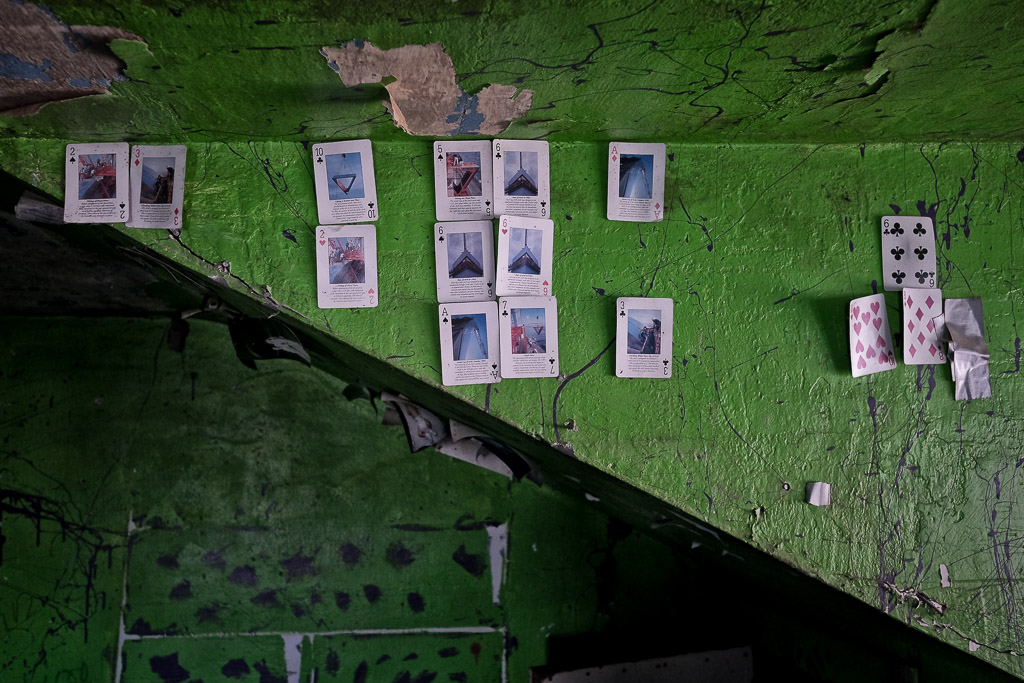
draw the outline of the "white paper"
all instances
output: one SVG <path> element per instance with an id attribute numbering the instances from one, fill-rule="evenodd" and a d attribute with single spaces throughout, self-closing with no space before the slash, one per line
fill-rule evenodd
<path id="1" fill-rule="evenodd" d="M 129 171 L 130 183 L 130 219 L 126 225 L 131 228 L 180 229 L 182 225 L 183 200 L 186 159 L 186 147 L 182 145 L 172 146 L 153 146 L 137 145 L 132 147 Z"/>
<path id="2" fill-rule="evenodd" d="M 551 214 L 550 201 L 549 147 L 547 141 L 495 139 L 493 143 L 492 165 L 493 169 L 494 208 L 496 216 L 509 215 L 542 218 L 549 218 Z"/>
<path id="3" fill-rule="evenodd" d="M 316 228 L 316 246 L 318 306 L 323 309 L 376 307 L 379 302 L 376 234 L 374 225 L 328 226 L 321 225 Z"/>
<path id="4" fill-rule="evenodd" d="M 497 303 L 488 302 L 445 303 L 439 304 L 438 311 L 441 351 L 442 379 L 444 386 L 496 383 L 500 381 Z"/>
<path id="5" fill-rule="evenodd" d="M 486 140 L 468 141 L 436 141 L 433 147 L 435 188 L 435 212 L 438 221 L 456 221 L 489 220 L 494 217 L 492 182 L 491 143 Z"/>
<path id="6" fill-rule="evenodd" d="M 100 143 L 96 144 L 70 144 L 66 146 L 65 165 L 65 192 L 64 221 L 68 223 L 124 223 L 130 218 L 128 158 L 130 149 L 126 143 Z"/>
<path id="7" fill-rule="evenodd" d="M 941 289 L 904 289 L 902 293 L 903 307 L 903 337 L 904 363 L 908 365 L 937 364 L 946 362 L 943 340 L 945 336 L 945 331 Z"/>
<path id="8" fill-rule="evenodd" d="M 893 369 L 897 366 L 883 293 L 854 299 L 849 305 L 849 331 L 851 364 L 853 377 L 857 377 Z"/>
<path id="9" fill-rule="evenodd" d="M 824 482 L 808 482 L 806 485 L 806 499 L 809 504 L 816 506 L 826 506 L 831 504 L 831 485 Z"/>
<path id="10" fill-rule="evenodd" d="M 637 143 L 611 142 L 608 149 L 607 219 L 611 220 L 634 222 L 660 222 L 664 216 L 665 145 L 661 143 Z"/>
<path id="11" fill-rule="evenodd" d="M 672 373 L 673 300 L 668 298 L 620 297 L 616 302 L 616 376 L 621 377 L 670 378 Z"/>
<path id="12" fill-rule="evenodd" d="M 442 303 L 466 301 L 486 301 L 495 299 L 495 264 L 493 239 L 494 229 L 491 221 L 454 222 L 435 223 L 434 236 L 437 300 Z"/>
<path id="13" fill-rule="evenodd" d="M 499 300 L 501 375 L 506 378 L 541 377 L 557 377 L 559 370 L 557 317 L 557 303 L 555 297 L 507 297 Z"/>
<path id="14" fill-rule="evenodd" d="M 320 143 L 313 146 L 313 162 L 319 221 L 321 224 L 330 225 L 378 220 L 379 216 L 371 143 L 366 139 L 327 143 Z"/>
<path id="15" fill-rule="evenodd" d="M 498 219 L 498 241 L 496 275 L 496 292 L 498 296 L 549 296 L 552 292 L 553 224 L 552 220 L 501 215 Z"/>
<path id="16" fill-rule="evenodd" d="M 934 288 L 936 284 L 936 263 L 934 225 L 929 217 L 901 216 L 884 216 L 881 221 L 882 244 L 883 283 L 885 291 L 898 291 L 905 287 L 919 288 Z"/>

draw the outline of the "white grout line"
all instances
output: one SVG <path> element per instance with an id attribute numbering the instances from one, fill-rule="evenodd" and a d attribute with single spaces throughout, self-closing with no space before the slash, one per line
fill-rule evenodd
<path id="1" fill-rule="evenodd" d="M 496 605 L 500 604 L 500 594 L 501 586 L 504 580 L 504 561 L 506 557 L 508 541 L 507 522 L 499 525 L 486 527 L 488 538 L 488 545 L 492 585 L 492 602 Z"/>
<path id="2" fill-rule="evenodd" d="M 284 655 L 286 666 L 286 674 L 288 678 L 288 683 L 301 683 L 300 679 L 302 664 L 302 659 L 303 641 L 306 636 L 303 634 L 286 634 L 281 636 L 284 642 Z"/>
<path id="3" fill-rule="evenodd" d="M 124 564 L 124 572 L 122 598 L 120 608 L 119 623 L 118 646 L 115 666 L 114 683 L 120 683 L 123 675 L 123 652 L 124 644 L 130 637 L 125 630 L 125 622 L 124 622 L 127 598 L 127 591 L 128 573 L 130 558 L 130 543 L 131 535 L 135 529 L 135 526 L 132 519 L 132 511 L 129 509 Z"/>
<path id="4" fill-rule="evenodd" d="M 263 637 L 306 636 L 304 637 L 346 635 L 362 636 L 383 635 L 447 634 L 478 634 L 498 632 L 505 633 L 505 627 L 476 626 L 478 627 L 430 627 L 403 629 L 351 629 L 327 631 L 305 632 L 281 631 L 249 632 L 227 632 L 188 634 L 156 634 L 146 635 L 124 634 L 124 640 L 134 641 L 175 638 L 201 639 L 208 638 Z"/>

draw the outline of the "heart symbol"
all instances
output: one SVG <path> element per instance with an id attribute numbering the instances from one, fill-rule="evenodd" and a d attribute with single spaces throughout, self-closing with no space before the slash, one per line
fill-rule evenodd
<path id="1" fill-rule="evenodd" d="M 374 293 L 374 288 L 373 290 L 372 288 L 368 290 L 369 295 Z"/>
<path id="2" fill-rule="evenodd" d="M 877 313 L 879 309 L 879 302 L 875 301 L 877 302 L 872 302 L 870 306 L 873 313 L 877 314 Z"/>
<path id="3" fill-rule="evenodd" d="M 507 234 L 508 230 L 503 228 L 502 230 L 502 234 Z"/>
<path id="4" fill-rule="evenodd" d="M 876 331 L 880 330 L 881 320 L 880 318 L 875 318 L 872 322 L 876 330 Z"/>
<path id="5" fill-rule="evenodd" d="M 870 313 L 866 312 L 864 312 L 864 313 L 861 317 L 861 318 L 865 324 L 869 322 L 870 318 Z"/>
<path id="6" fill-rule="evenodd" d="M 864 348 L 863 344 L 859 339 L 855 348 L 855 352 L 859 353 L 863 352 Z"/>
<path id="7" fill-rule="evenodd" d="M 859 369 L 863 369 L 866 368 L 866 363 L 863 357 L 864 356 L 860 356 L 857 365 Z"/>
<path id="8" fill-rule="evenodd" d="M 320 240 L 320 244 L 323 245 L 325 244 L 325 240 Z"/>
<path id="9" fill-rule="evenodd" d="M 545 280 L 543 283 L 544 286 L 547 286 L 549 284 L 548 281 Z"/>
<path id="10" fill-rule="evenodd" d="M 876 341 L 876 345 L 881 348 L 887 346 L 887 342 L 880 335 Z"/>
<path id="11" fill-rule="evenodd" d="M 888 364 L 889 360 L 887 354 L 883 353 L 882 352 L 879 356 L 879 362 L 883 364 Z"/>
<path id="12" fill-rule="evenodd" d="M 873 347 L 869 347 L 866 354 L 869 359 L 875 357 L 876 353 Z"/>
<path id="13" fill-rule="evenodd" d="M 858 318 L 860 314 L 860 310 L 859 306 L 855 306 L 854 308 L 853 306 L 853 317 L 854 319 Z"/>
<path id="14" fill-rule="evenodd" d="M 862 326 L 860 322 L 858 322 L 853 325 L 853 327 L 856 335 L 859 335 L 861 330 Z"/>

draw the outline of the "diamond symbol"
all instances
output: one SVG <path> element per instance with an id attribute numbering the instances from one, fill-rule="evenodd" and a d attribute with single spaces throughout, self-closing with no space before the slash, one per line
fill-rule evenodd
<path id="1" fill-rule="evenodd" d="M 934 344 L 930 344 L 929 347 L 929 351 L 933 356 L 936 355 L 937 350 Z"/>
<path id="2" fill-rule="evenodd" d="M 140 162 L 139 161 L 137 158 L 134 163 L 135 163 L 136 166 L 138 166 Z"/>
<path id="3" fill-rule="evenodd" d="M 656 203 L 655 207 L 656 209 L 660 208 L 660 203 Z"/>
<path id="4" fill-rule="evenodd" d="M 913 333 L 915 326 L 913 322 L 913 321 L 908 320 L 907 324 L 908 326 L 908 330 Z"/>
<path id="5" fill-rule="evenodd" d="M 909 350 L 910 353 L 912 357 L 915 357 L 916 355 L 916 348 L 917 347 L 911 346 Z"/>
<path id="6" fill-rule="evenodd" d="M 913 301 L 911 296 L 909 295 L 908 294 L 906 301 L 907 305 L 909 306 L 913 306 Z"/>
<path id="7" fill-rule="evenodd" d="M 918 336 L 918 341 L 923 344 L 923 343 L 926 339 L 927 338 L 921 332 Z"/>
<path id="8" fill-rule="evenodd" d="M 922 309 L 918 309 L 915 315 L 919 321 L 924 317 L 924 314 Z"/>
<path id="9" fill-rule="evenodd" d="M 613 162 L 617 160 L 617 156 L 613 155 L 612 159 L 613 161 Z"/>
<path id="10" fill-rule="evenodd" d="M 927 323 L 926 327 L 929 332 L 935 331 L 934 330 L 934 324 L 931 320 Z"/>
<path id="11" fill-rule="evenodd" d="M 179 212 L 179 209 L 175 208 L 174 213 L 176 216 Z"/>
<path id="12" fill-rule="evenodd" d="M 934 301 L 930 295 L 926 300 L 925 303 L 929 308 L 933 306 L 934 302 Z"/>

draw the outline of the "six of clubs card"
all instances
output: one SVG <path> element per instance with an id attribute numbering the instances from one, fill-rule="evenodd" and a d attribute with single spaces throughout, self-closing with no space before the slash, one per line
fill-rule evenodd
<path id="1" fill-rule="evenodd" d="M 496 277 L 496 292 L 498 296 L 549 296 L 552 291 L 553 224 L 552 220 L 509 216 L 501 216 L 499 220 Z"/>
<path id="2" fill-rule="evenodd" d="M 130 169 L 131 215 L 126 227 L 141 228 L 176 229 L 181 228 L 186 154 L 185 146 L 137 146 L 132 147 Z"/>
<path id="3" fill-rule="evenodd" d="M 546 141 L 520 140 L 493 140 L 493 162 L 494 216 L 509 215 L 542 218 L 548 218 L 550 213 L 549 149 Z"/>
<path id="4" fill-rule="evenodd" d="M 851 363 L 853 378 L 896 368 L 896 362 L 887 314 L 884 294 L 880 293 L 852 300 L 849 305 L 849 331 Z"/>
<path id="5" fill-rule="evenodd" d="M 669 298 L 622 297 L 617 299 L 616 308 L 617 327 L 616 340 L 616 375 L 620 377 L 634 377 L 669 378 L 672 373 L 673 301 Z"/>
<path id="6" fill-rule="evenodd" d="M 442 382 L 446 386 L 495 383 L 500 381 L 497 303 L 491 301 L 485 302 L 443 303 L 439 305 L 439 321 L 442 356 Z"/>
<path id="7" fill-rule="evenodd" d="M 903 333 L 904 363 L 910 365 L 945 363 L 946 357 L 941 339 L 944 335 L 944 319 L 941 289 L 903 289 L 903 303 L 904 335 Z"/>
<path id="8" fill-rule="evenodd" d="M 500 356 L 501 377 L 506 378 L 543 377 L 557 377 L 559 372 L 557 316 L 557 303 L 555 297 L 508 297 L 499 300 Z"/>
<path id="9" fill-rule="evenodd" d="M 316 144 L 313 148 L 314 175 L 320 224 L 356 223 L 360 221 L 375 220 L 379 217 L 371 145 L 366 139 Z"/>
<path id="10" fill-rule="evenodd" d="M 318 304 L 320 309 L 376 307 L 379 302 L 376 236 L 375 227 L 371 225 L 337 226 L 321 226 L 316 227 L 316 248 Z"/>
<path id="11" fill-rule="evenodd" d="M 494 275 L 493 225 L 491 221 L 465 221 L 467 222 L 436 223 L 434 239 L 438 302 L 442 303 L 466 301 L 486 301 L 495 299 Z"/>
<path id="12" fill-rule="evenodd" d="M 665 145 L 660 143 L 633 143 L 611 142 L 609 146 L 609 158 L 607 196 L 607 220 L 635 222 L 657 222 L 662 220 L 664 213 Z"/>
<path id="13" fill-rule="evenodd" d="M 130 147 L 125 143 L 105 143 L 101 144 L 71 144 L 66 147 L 65 199 L 64 220 L 68 223 L 108 223 L 125 222 L 130 217 L 128 160 Z"/>
<path id="14" fill-rule="evenodd" d="M 932 220 L 927 217 L 899 216 L 884 216 L 881 222 L 882 244 L 883 282 L 885 291 L 898 291 L 905 287 L 936 287 L 936 263 L 934 227 Z"/>
<path id="15" fill-rule="evenodd" d="M 438 141 L 434 143 L 434 173 L 436 220 L 441 221 L 453 221 L 488 220 L 494 218 L 492 183 L 491 144 L 486 140 L 460 142 Z"/>

